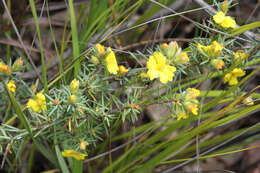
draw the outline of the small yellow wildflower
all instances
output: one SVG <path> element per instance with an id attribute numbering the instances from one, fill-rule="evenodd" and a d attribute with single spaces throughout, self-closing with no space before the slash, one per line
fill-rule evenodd
<path id="1" fill-rule="evenodd" d="M 225 14 L 221 11 L 220 11 L 216 13 L 213 17 L 214 22 L 218 24 L 221 24 L 223 21 L 225 17 Z"/>
<path id="2" fill-rule="evenodd" d="M 102 45 L 98 43 L 99 44 L 96 44 L 95 48 L 96 50 L 100 55 L 102 58 L 105 54 L 105 49 Z"/>
<path id="3" fill-rule="evenodd" d="M 0 63 L 0 72 L 2 72 L 8 75 L 9 75 L 11 71 L 10 70 L 9 66 L 4 64 L 1 62 Z"/>
<path id="4" fill-rule="evenodd" d="M 193 100 L 185 102 L 184 104 L 187 110 L 189 111 L 194 115 L 198 115 L 198 103 L 197 105 L 198 101 L 197 99 L 193 99 Z"/>
<path id="5" fill-rule="evenodd" d="M 182 111 L 181 112 L 177 114 L 177 119 L 178 121 L 182 119 L 187 119 L 188 117 L 187 113 Z"/>
<path id="6" fill-rule="evenodd" d="M 33 99 L 29 99 L 28 103 L 27 101 L 27 106 L 25 106 L 35 112 L 40 113 L 41 111 L 39 104 Z"/>
<path id="7" fill-rule="evenodd" d="M 71 83 L 70 84 L 70 89 L 71 93 L 76 93 L 79 87 L 79 81 L 77 79 L 73 79 Z"/>
<path id="8" fill-rule="evenodd" d="M 81 139 L 80 140 L 80 144 L 79 145 L 81 150 L 85 150 L 86 148 L 87 145 L 88 147 L 89 143 L 88 142 Z"/>
<path id="9" fill-rule="evenodd" d="M 161 46 L 162 49 L 166 49 L 168 46 L 168 44 L 167 43 L 163 43 Z"/>
<path id="10" fill-rule="evenodd" d="M 76 103 L 77 99 L 77 96 L 73 94 L 73 96 L 72 94 L 69 98 L 69 103 L 72 104 Z"/>
<path id="11" fill-rule="evenodd" d="M 231 71 L 233 72 L 227 73 L 224 77 L 224 83 L 230 82 L 229 83 L 229 85 L 236 85 L 238 82 L 237 77 L 241 77 L 245 75 L 245 71 L 243 71 L 243 70 L 239 68 L 236 68 Z"/>
<path id="12" fill-rule="evenodd" d="M 10 80 L 7 85 L 8 90 L 9 90 L 14 93 L 16 92 L 16 86 L 14 81 L 12 80 Z"/>
<path id="13" fill-rule="evenodd" d="M 224 64 L 224 61 L 219 59 L 214 59 L 212 60 L 211 61 L 211 65 L 217 69 L 219 70 L 223 68 Z"/>
<path id="14" fill-rule="evenodd" d="M 184 64 L 188 62 L 189 62 L 189 60 L 188 56 L 186 52 L 181 52 L 181 53 L 177 55 L 175 60 L 174 60 L 176 64 Z"/>
<path id="15" fill-rule="evenodd" d="M 175 73 L 176 69 L 174 66 L 167 65 L 166 62 L 166 58 L 159 52 L 154 52 L 154 55 L 149 57 L 149 59 L 147 63 L 148 72 L 147 73 L 150 78 L 150 80 L 152 80 L 159 77 L 161 82 L 161 83 L 165 84 L 169 81 L 173 81 L 172 80 L 174 76 L 174 71 Z"/>
<path id="16" fill-rule="evenodd" d="M 110 74 L 117 74 L 119 70 L 119 69 L 116 58 L 114 52 L 110 49 L 112 48 L 108 48 L 108 53 L 105 59 L 105 61 L 107 69 Z"/>
<path id="17" fill-rule="evenodd" d="M 41 93 L 37 93 L 36 96 L 36 100 L 37 102 L 44 111 L 46 108 L 46 100 L 45 96 Z"/>
<path id="18" fill-rule="evenodd" d="M 128 71 L 129 70 L 124 67 L 126 66 L 120 65 L 119 68 L 119 72 L 121 75 L 125 75 Z"/>
<path id="19" fill-rule="evenodd" d="M 91 57 L 91 61 L 96 65 L 100 64 L 99 63 L 99 59 L 97 57 L 92 55 Z"/>
<path id="20" fill-rule="evenodd" d="M 46 100 L 45 96 L 41 93 L 37 93 L 34 99 L 29 99 L 28 103 L 27 101 L 27 106 L 25 106 L 35 112 L 40 113 L 45 110 L 46 110 L 47 106 L 46 105 Z"/>
<path id="21" fill-rule="evenodd" d="M 243 59 L 243 60 L 247 58 L 247 56 L 244 52 L 240 51 L 235 51 L 237 52 L 233 53 L 234 57 L 234 59 Z"/>
<path id="22" fill-rule="evenodd" d="M 188 88 L 186 91 L 185 100 L 196 99 L 200 94 L 200 90 L 193 88 Z"/>
<path id="23" fill-rule="evenodd" d="M 72 157 L 76 159 L 77 160 L 84 160 L 86 155 L 87 154 L 80 153 L 74 150 L 65 150 L 62 152 L 62 156 L 65 157 Z"/>
<path id="24" fill-rule="evenodd" d="M 213 16 L 213 18 L 214 22 L 221 26 L 222 27 L 226 29 L 231 28 L 235 28 L 236 24 L 235 20 L 233 19 L 229 16 L 225 16 L 225 15 L 222 11 L 218 11 L 220 12 L 217 12 L 217 14 Z"/>
<path id="25" fill-rule="evenodd" d="M 229 28 L 235 28 L 236 24 L 235 20 L 230 17 L 231 16 L 226 16 L 220 25 L 224 28 L 226 29 Z"/>
<path id="26" fill-rule="evenodd" d="M 214 42 L 212 44 L 208 46 L 204 46 L 200 44 L 197 45 L 198 50 L 203 51 L 210 57 L 217 57 L 221 56 L 222 51 L 223 47 L 223 45 L 222 45 L 216 41 L 212 41 Z"/>

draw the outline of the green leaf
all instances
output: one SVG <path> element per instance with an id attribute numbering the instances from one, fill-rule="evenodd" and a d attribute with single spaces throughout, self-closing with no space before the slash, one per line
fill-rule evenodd
<path id="1" fill-rule="evenodd" d="M 231 29 L 230 35 L 234 36 L 245 32 L 249 30 L 250 30 L 260 27 L 260 21 L 256 21 L 258 22 L 255 22 L 241 26 L 237 28 L 234 28 L 232 31 Z"/>

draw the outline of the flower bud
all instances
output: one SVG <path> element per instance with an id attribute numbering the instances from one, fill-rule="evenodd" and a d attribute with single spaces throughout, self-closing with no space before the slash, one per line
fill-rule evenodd
<path id="1" fill-rule="evenodd" d="M 60 101 L 57 99 L 56 98 L 53 102 L 53 104 L 58 105 L 60 104 Z"/>
<path id="2" fill-rule="evenodd" d="M 14 81 L 12 80 L 10 80 L 7 85 L 8 90 L 9 90 L 14 93 L 16 92 L 16 86 Z"/>
<path id="3" fill-rule="evenodd" d="M 91 57 L 91 61 L 96 65 L 100 64 L 99 63 L 99 59 L 97 57 L 92 55 Z"/>
<path id="4" fill-rule="evenodd" d="M 176 64 L 184 64 L 188 62 L 189 62 L 189 60 L 188 56 L 186 52 L 182 52 L 180 53 L 176 56 L 175 60 L 174 60 Z"/>
<path id="5" fill-rule="evenodd" d="M 168 44 L 167 43 L 163 43 L 161 46 L 162 49 L 166 49 L 168 46 Z"/>
<path id="6" fill-rule="evenodd" d="M 95 48 L 96 50 L 100 55 L 102 58 L 105 54 L 105 48 L 100 44 L 96 44 Z"/>
<path id="7" fill-rule="evenodd" d="M 77 96 L 75 95 L 71 95 L 69 98 L 69 103 L 72 104 L 76 103 L 77 99 Z"/>
<path id="8" fill-rule="evenodd" d="M 211 64 L 214 68 L 219 70 L 223 68 L 224 64 L 224 61 L 219 59 L 213 59 L 212 61 L 211 59 Z"/>
<path id="9" fill-rule="evenodd" d="M 226 0 L 222 3 L 221 8 L 221 10 L 226 14 L 228 10 L 229 7 L 228 0 Z"/>
<path id="10" fill-rule="evenodd" d="M 8 65 L 6 65 L 1 62 L 0 63 L 0 74 L 1 72 L 7 75 L 10 75 L 11 73 L 11 71 Z"/>
<path id="11" fill-rule="evenodd" d="M 75 79 L 74 78 L 70 84 L 70 89 L 71 93 L 76 93 L 79 87 L 79 81 Z"/>
<path id="12" fill-rule="evenodd" d="M 125 75 L 128 71 L 129 70 L 124 67 L 126 66 L 120 65 L 119 67 L 119 71 L 121 75 Z"/>
<path id="13" fill-rule="evenodd" d="M 166 47 L 165 53 L 167 57 L 172 58 L 174 55 L 175 57 L 176 52 L 179 51 L 180 51 L 180 50 L 176 41 L 172 42 L 170 42 L 170 43 L 167 48 Z"/>
<path id="14" fill-rule="evenodd" d="M 23 61 L 22 58 L 20 58 L 16 60 L 12 66 L 12 71 L 15 72 L 20 71 L 23 65 Z"/>

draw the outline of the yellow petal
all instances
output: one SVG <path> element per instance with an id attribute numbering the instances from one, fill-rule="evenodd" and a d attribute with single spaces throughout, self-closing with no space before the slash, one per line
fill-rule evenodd
<path id="1" fill-rule="evenodd" d="M 232 76 L 229 81 L 229 85 L 236 85 L 238 82 L 237 78 L 233 76 Z"/>
<path id="2" fill-rule="evenodd" d="M 113 51 L 109 48 L 108 49 L 109 52 L 105 59 L 106 66 L 109 73 L 113 74 L 117 74 L 119 70 L 119 69 L 115 55 Z"/>
<path id="3" fill-rule="evenodd" d="M 243 70 L 239 68 L 235 68 L 234 70 L 233 68 L 232 75 L 235 77 L 241 77 L 245 75 L 245 71 L 243 71 Z"/>
<path id="4" fill-rule="evenodd" d="M 224 21 L 225 15 L 222 11 L 220 11 L 216 13 L 217 14 L 213 16 L 213 18 L 214 22 L 218 24 L 222 23 L 223 19 Z"/>

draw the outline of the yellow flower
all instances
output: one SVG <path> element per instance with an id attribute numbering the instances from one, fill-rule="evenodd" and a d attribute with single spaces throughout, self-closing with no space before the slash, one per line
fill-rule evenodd
<path id="1" fill-rule="evenodd" d="M 214 59 L 212 60 L 211 61 L 211 65 L 217 69 L 219 70 L 223 68 L 224 64 L 224 61 L 219 59 Z"/>
<path id="2" fill-rule="evenodd" d="M 40 105 L 41 109 L 45 110 L 46 108 L 46 100 L 45 96 L 41 93 L 37 93 L 36 96 L 36 100 L 39 105 Z"/>
<path id="3" fill-rule="evenodd" d="M 91 61 L 96 65 L 100 64 L 99 63 L 99 59 L 97 57 L 92 55 L 91 57 Z"/>
<path id="4" fill-rule="evenodd" d="M 72 157 L 76 159 L 77 160 L 84 160 L 86 155 L 87 154 L 80 153 L 74 150 L 65 150 L 62 152 L 62 156 L 65 157 Z"/>
<path id="5" fill-rule="evenodd" d="M 41 111 L 39 104 L 33 99 L 29 99 L 28 103 L 27 101 L 27 106 L 25 106 L 35 112 L 40 113 Z"/>
<path id="6" fill-rule="evenodd" d="M 177 115 L 177 119 L 178 121 L 182 119 L 187 119 L 188 117 L 187 113 L 182 111 L 178 114 Z"/>
<path id="7" fill-rule="evenodd" d="M 0 72 L 4 72 L 5 74 L 9 75 L 11 71 L 10 70 L 9 66 L 4 64 L 1 62 L 0 63 Z"/>
<path id="8" fill-rule="evenodd" d="M 105 54 L 105 49 L 102 45 L 98 43 L 99 44 L 96 44 L 95 48 L 96 50 L 100 55 L 102 58 Z"/>
<path id="9" fill-rule="evenodd" d="M 221 52 L 223 48 L 223 46 L 216 41 L 213 41 L 212 45 L 211 46 L 212 55 L 215 56 L 221 56 Z"/>
<path id="10" fill-rule="evenodd" d="M 34 99 L 29 99 L 28 103 L 27 101 L 27 106 L 25 106 L 35 112 L 40 113 L 45 110 L 46 110 L 47 106 L 46 105 L 46 100 L 45 96 L 41 93 L 37 93 Z"/>
<path id="11" fill-rule="evenodd" d="M 70 89 L 71 93 L 73 93 L 77 92 L 77 91 L 79 87 L 79 81 L 77 79 L 73 79 L 71 83 L 70 84 Z"/>
<path id="12" fill-rule="evenodd" d="M 226 16 L 220 25 L 224 28 L 226 29 L 229 28 L 235 28 L 236 24 L 235 20 L 230 17 L 231 16 Z"/>
<path id="13" fill-rule="evenodd" d="M 243 60 L 247 58 L 247 56 L 244 52 L 240 51 L 235 51 L 237 52 L 233 53 L 234 57 L 234 59 L 243 59 Z"/>
<path id="14" fill-rule="evenodd" d="M 222 51 L 223 47 L 221 44 L 216 41 L 212 41 L 214 42 L 212 44 L 208 46 L 204 46 L 200 44 L 198 44 L 197 48 L 199 49 L 197 50 L 203 51 L 210 57 L 216 57 L 221 56 Z"/>
<path id="15" fill-rule="evenodd" d="M 225 15 L 222 11 L 218 11 L 220 12 L 217 12 L 217 14 L 213 16 L 213 18 L 214 22 L 221 26 L 222 27 L 226 29 L 229 28 L 235 28 L 236 24 L 235 20 L 233 19 L 229 16 L 225 16 Z"/>
<path id="16" fill-rule="evenodd" d="M 197 99 L 193 99 L 189 101 L 186 101 L 184 104 L 187 110 L 191 112 L 192 114 L 197 115 L 198 115 L 198 103 L 197 105 L 198 101 Z"/>
<path id="17" fill-rule="evenodd" d="M 166 58 L 159 52 L 154 52 L 154 55 L 149 57 L 149 59 L 146 66 L 147 66 L 148 70 L 147 74 L 150 78 L 150 80 L 152 80 L 156 78 L 160 77 L 160 79 L 161 83 L 165 84 L 169 81 L 173 81 L 172 80 L 174 76 L 174 71 L 175 73 L 176 69 L 174 66 L 167 65 L 166 62 Z"/>
<path id="18" fill-rule="evenodd" d="M 129 70 L 124 67 L 126 66 L 120 65 L 119 67 L 119 71 L 121 75 L 125 75 L 128 71 Z"/>
<path id="19" fill-rule="evenodd" d="M 108 48 L 108 54 L 105 59 L 106 66 L 109 73 L 112 74 L 117 74 L 119 70 L 119 69 L 116 58 L 114 52 L 110 49 L 112 48 Z"/>
<path id="20" fill-rule="evenodd" d="M 221 24 L 223 21 L 225 17 L 225 14 L 221 11 L 220 11 L 216 13 L 213 17 L 214 22 L 218 24 Z"/>
<path id="21" fill-rule="evenodd" d="M 77 96 L 75 95 L 71 95 L 69 98 L 69 103 L 73 104 L 76 103 L 77 99 Z"/>
<path id="22" fill-rule="evenodd" d="M 189 60 L 188 56 L 186 52 L 181 52 L 181 53 L 177 55 L 175 60 L 174 60 L 176 64 L 184 64 L 188 62 L 189 62 Z"/>
<path id="23" fill-rule="evenodd" d="M 168 46 L 168 44 L 167 43 L 163 43 L 161 46 L 162 49 L 166 49 Z"/>
<path id="24" fill-rule="evenodd" d="M 188 88 L 186 91 L 185 100 L 187 100 L 194 99 L 200 95 L 200 90 L 193 88 Z"/>
<path id="25" fill-rule="evenodd" d="M 16 92 L 16 86 L 14 81 L 12 80 L 10 80 L 7 85 L 8 90 L 9 90 L 14 93 Z"/>
<path id="26" fill-rule="evenodd" d="M 245 75 L 245 71 L 241 70 L 243 69 L 235 68 L 232 72 L 228 73 L 224 76 L 224 83 L 230 82 L 229 83 L 229 85 L 236 85 L 238 82 L 237 77 L 241 77 Z"/>

